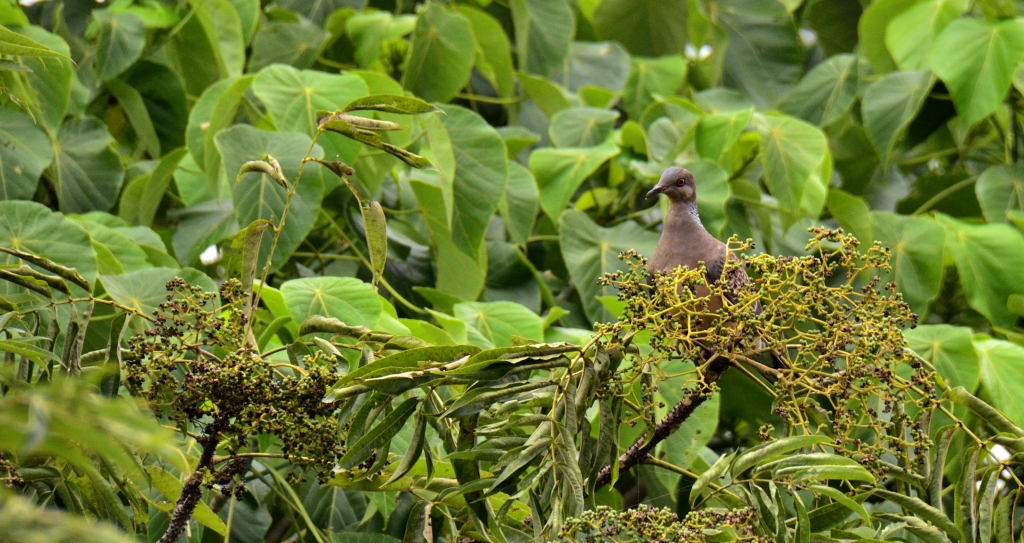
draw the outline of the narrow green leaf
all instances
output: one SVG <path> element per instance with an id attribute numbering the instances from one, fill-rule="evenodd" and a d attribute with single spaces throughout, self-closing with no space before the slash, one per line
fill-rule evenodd
<path id="1" fill-rule="evenodd" d="M 772 460 L 792 451 L 815 445 L 829 444 L 833 442 L 829 437 L 822 435 L 803 435 L 783 438 L 753 447 L 741 453 L 736 459 L 732 466 L 731 473 L 737 475 L 756 465 Z"/>
<path id="2" fill-rule="evenodd" d="M 374 273 L 374 283 L 383 273 L 385 268 L 387 253 L 387 222 L 382 208 L 379 202 L 373 201 L 360 207 L 366 234 L 366 238 Z"/>
<path id="3" fill-rule="evenodd" d="M 869 521 L 869 516 L 865 508 L 859 503 L 838 489 L 823 485 L 813 484 L 808 486 L 808 489 L 818 494 L 827 496 L 852 511 L 858 514 L 864 521 Z"/>
<path id="4" fill-rule="evenodd" d="M 725 475 L 737 454 L 738 453 L 734 452 L 726 455 L 722 455 L 710 468 L 698 477 L 690 491 L 689 500 L 691 506 L 695 504 L 705 489 L 716 480 Z"/>
<path id="5" fill-rule="evenodd" d="M 423 452 L 423 449 L 428 446 L 425 439 L 427 422 L 425 413 L 422 410 L 417 412 L 415 422 L 413 433 L 408 446 L 398 466 L 392 474 L 384 484 L 386 486 L 400 479 L 410 471 L 419 459 Z"/>
<path id="6" fill-rule="evenodd" d="M 349 446 L 345 454 L 338 463 L 342 469 L 350 469 L 364 460 L 371 454 L 372 450 L 381 448 L 399 433 L 407 420 L 413 413 L 420 400 L 416 398 L 409 398 L 402 403 L 386 418 L 363 435 L 356 443 Z"/>
<path id="7" fill-rule="evenodd" d="M 379 94 L 356 99 L 343 108 L 343 112 L 363 110 L 379 111 L 399 114 L 412 115 L 440 111 L 437 107 L 417 98 L 397 95 Z"/>
<path id="8" fill-rule="evenodd" d="M 0 54 L 16 56 L 37 57 L 50 57 L 67 58 L 66 56 L 54 51 L 35 41 L 27 37 L 12 31 L 0 24 Z"/>
<path id="9" fill-rule="evenodd" d="M 944 514 L 939 510 L 929 505 L 923 501 L 915 497 L 908 496 L 882 489 L 876 489 L 874 494 L 880 497 L 890 501 L 915 515 L 917 517 L 923 520 L 930 522 L 954 539 L 959 541 L 963 541 L 963 535 L 958 527 Z"/>

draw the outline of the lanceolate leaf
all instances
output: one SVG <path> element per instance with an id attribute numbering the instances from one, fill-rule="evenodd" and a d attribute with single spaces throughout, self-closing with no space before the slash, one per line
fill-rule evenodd
<path id="1" fill-rule="evenodd" d="M 409 398 L 402 403 L 389 415 L 382 421 L 359 439 L 356 443 L 348 445 L 346 454 L 338 462 L 342 469 L 349 469 L 362 461 L 371 454 L 373 449 L 382 447 L 397 435 L 416 408 L 419 402 L 417 398 Z"/>

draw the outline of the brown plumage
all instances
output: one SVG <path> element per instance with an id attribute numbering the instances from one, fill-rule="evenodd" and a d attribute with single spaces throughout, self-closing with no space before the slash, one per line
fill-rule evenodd
<path id="1" fill-rule="evenodd" d="M 662 233 L 655 250 L 648 263 L 648 269 L 652 272 L 668 272 L 680 266 L 696 269 L 703 261 L 707 271 L 707 279 L 709 284 L 719 280 L 723 272 L 727 255 L 736 260 L 727 250 L 727 246 L 708 232 L 701 223 L 697 209 L 697 194 L 695 180 L 691 172 L 682 168 L 672 167 L 664 172 L 656 186 L 648 193 L 648 197 L 663 193 L 670 201 L 668 213 L 664 220 Z M 729 268 L 727 280 L 730 292 L 725 297 L 731 302 L 736 302 L 736 293 L 750 280 L 743 268 L 737 266 Z M 717 298 L 709 301 L 709 311 L 713 313 L 722 306 L 722 300 Z M 707 296 L 708 290 L 699 286 L 697 296 Z M 705 326 L 710 325 L 710 318 L 703 321 Z"/>
<path id="2" fill-rule="evenodd" d="M 646 196 L 663 194 L 670 200 L 669 210 L 663 222 L 663 230 L 655 250 L 648 263 L 648 271 L 653 272 L 668 272 L 680 266 L 696 269 L 702 261 L 707 269 L 706 276 L 709 285 L 719 280 L 724 270 L 727 256 L 735 261 L 739 259 L 733 254 L 728 252 L 726 244 L 716 238 L 707 231 L 700 220 L 697 207 L 697 190 L 693 174 L 685 169 L 671 166 L 663 174 L 658 183 Z M 742 266 L 731 266 L 726 273 L 728 289 L 724 296 L 731 304 L 738 300 L 738 292 L 749 282 L 749 278 Z M 713 314 L 724 305 L 720 296 L 708 301 L 708 312 Z M 699 327 L 703 329 L 713 325 L 713 316 L 700 319 Z M 771 353 L 773 365 L 777 368 L 785 367 L 777 354 Z M 699 286 L 694 293 L 698 296 L 706 296 L 710 293 L 706 287 Z M 762 309 L 759 302 L 754 305 L 754 311 L 759 314 Z"/>

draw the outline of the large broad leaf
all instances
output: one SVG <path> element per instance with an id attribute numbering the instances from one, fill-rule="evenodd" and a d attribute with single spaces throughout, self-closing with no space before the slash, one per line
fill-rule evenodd
<path id="1" fill-rule="evenodd" d="M 205 173 L 208 185 L 211 189 L 216 188 L 220 175 L 221 158 L 214 141 L 216 134 L 231 124 L 247 90 L 251 86 L 254 76 L 249 76 L 220 80 L 205 91 L 190 111 L 186 133 L 186 142 L 192 157 Z"/>
<path id="2" fill-rule="evenodd" d="M 454 194 L 454 208 L 451 219 L 451 232 L 454 243 L 467 255 L 477 255 L 480 250 L 485 231 L 505 191 L 508 177 L 508 160 L 503 138 L 480 115 L 459 106 L 449 105 L 443 108 L 446 115 L 441 119 L 449 135 L 456 165 L 453 188 Z"/>
<path id="3" fill-rule="evenodd" d="M 682 53 L 688 41 L 687 22 L 688 4 L 687 0 L 603 0 L 594 13 L 594 26 L 600 38 L 620 41 L 633 55 L 653 57 Z"/>
<path id="4" fill-rule="evenodd" d="M 183 266 L 200 266 L 200 254 L 210 246 L 231 237 L 238 229 L 231 201 L 226 199 L 204 202 L 168 213 L 169 217 L 176 221 L 177 226 L 171 239 L 178 262 Z"/>
<path id="5" fill-rule="evenodd" d="M 73 73 L 73 65 L 68 58 L 52 57 L 23 57 L 20 62 L 32 71 L 25 74 L 26 79 L 36 96 L 28 105 L 34 116 L 51 131 L 56 131 L 68 110 L 70 104 Z M 18 32 L 60 54 L 70 57 L 70 49 L 64 40 L 38 26 L 24 26 L 19 28 Z M 5 123 L 0 122 L 0 127 Z"/>
<path id="6" fill-rule="evenodd" d="M 997 408 L 1018 426 L 1024 426 L 1024 397 L 1019 392 L 1024 386 L 1024 347 L 1007 341 L 992 339 L 980 339 L 975 341 L 974 345 L 981 362 L 981 373 L 982 393 Z"/>
<path id="7" fill-rule="evenodd" d="M 77 269 L 78 273 L 86 280 L 92 282 L 97 276 L 96 256 L 88 234 L 81 226 L 40 204 L 26 201 L 2 201 L 0 205 L 0 246 L 30 253 L 50 260 L 64 266 Z M 15 257 L 5 254 L 0 257 L 0 264 L 21 265 L 21 261 Z"/>
<path id="8" fill-rule="evenodd" d="M 250 72 L 276 64 L 285 64 L 300 68 L 309 68 L 315 63 L 320 51 L 330 36 L 322 28 L 307 21 L 295 22 L 276 21 L 261 25 L 253 40 L 252 52 L 248 68 Z"/>
<path id="9" fill-rule="evenodd" d="M 217 147 L 223 158 L 223 168 L 230 178 L 234 178 L 245 162 L 262 159 L 268 154 L 278 160 L 289 183 L 294 183 L 302 160 L 310 146 L 311 139 L 303 134 L 266 132 L 247 125 L 237 125 L 219 133 L 215 138 Z M 306 167 L 298 181 L 287 219 L 280 233 L 273 259 L 275 268 L 284 263 L 306 236 L 317 217 L 324 190 L 324 182 L 320 168 Z M 244 228 L 259 218 L 271 221 L 279 227 L 287 199 L 285 189 L 264 173 L 247 173 L 233 186 L 232 195 L 238 226 Z M 273 236 L 264 234 L 260 252 L 260 270 L 268 253 Z M 324 155 L 320 146 L 314 146 L 310 156 L 320 158 Z"/>
<path id="10" fill-rule="evenodd" d="M 96 65 L 97 77 L 102 81 L 114 78 L 123 72 L 140 58 L 146 43 L 146 32 L 142 20 L 135 14 L 126 12 L 114 13 L 109 10 L 97 10 L 92 13 L 99 24 L 99 41 L 96 48 Z"/>
<path id="11" fill-rule="evenodd" d="M 858 23 L 858 27 L 860 51 L 869 61 L 875 74 L 884 74 L 896 70 L 896 65 L 886 46 L 885 40 L 888 26 L 892 20 L 915 4 L 918 0 L 875 0 L 863 13 Z"/>
<path id="12" fill-rule="evenodd" d="M 684 469 L 689 469 L 693 462 L 714 435 L 718 424 L 719 414 L 720 396 L 716 394 L 699 405 L 677 430 L 673 433 L 659 446 L 660 454 L 667 462 Z M 682 389 L 685 379 L 675 378 L 659 383 L 659 391 L 669 409 L 677 405 L 685 399 Z"/>
<path id="13" fill-rule="evenodd" d="M 1024 209 L 1024 166 L 999 164 L 988 167 L 979 177 L 975 186 L 975 191 L 984 216 L 988 222 L 1007 222 L 1007 212 L 1011 210 L 1019 210 Z"/>
<path id="14" fill-rule="evenodd" d="M 153 267 L 148 261 L 146 252 L 133 240 L 109 227 L 93 221 L 82 219 L 78 219 L 78 223 L 89 232 L 93 248 L 96 255 L 100 275 L 117 275 L 133 272 Z"/>
<path id="15" fill-rule="evenodd" d="M 402 81 L 404 87 L 425 100 L 432 102 L 447 102 L 468 83 L 475 55 L 475 45 L 471 23 L 462 15 L 432 2 L 418 17 L 412 37 L 412 46 Z"/>
<path id="16" fill-rule="evenodd" d="M 509 162 L 509 177 L 507 190 L 499 206 L 502 215 L 505 220 L 507 230 L 514 241 L 525 246 L 532 231 L 539 207 L 538 202 L 538 190 L 536 182 L 532 174 L 528 169 L 517 162 Z"/>
<path id="17" fill-rule="evenodd" d="M 53 161 L 53 151 L 46 133 L 35 125 L 29 115 L 10 108 L 0 108 L 0 178 L 0 199 L 6 200 L 17 199 L 30 199 L 35 194 L 39 179 L 43 171 Z"/>
<path id="18" fill-rule="evenodd" d="M 136 63 L 125 73 L 120 78 L 136 90 L 140 95 L 160 141 L 160 149 L 169 150 L 184 146 L 184 133 L 187 125 L 188 111 L 188 103 L 181 79 L 167 67 L 152 61 L 143 60 Z"/>
<path id="19" fill-rule="evenodd" d="M 857 56 L 844 54 L 831 57 L 815 67 L 792 88 L 780 105 L 780 109 L 788 113 L 820 126 L 828 125 L 843 116 L 853 105 L 857 97 Z"/>
<path id="20" fill-rule="evenodd" d="M 934 73 L 945 82 L 958 112 L 965 123 L 972 124 L 991 114 L 1002 102 L 1011 84 L 1014 71 L 1024 56 L 1024 22 L 1014 19 L 996 22 L 975 18 L 963 18 L 952 22 L 945 28 L 936 40 L 929 57 L 929 65 Z"/>
<path id="21" fill-rule="evenodd" d="M 336 11 L 343 8 L 351 8 L 360 9 L 365 8 L 368 0 L 276 0 L 273 5 L 282 7 L 305 16 L 318 25 L 323 25 L 329 16 Z"/>
<path id="22" fill-rule="evenodd" d="M 456 296 L 461 299 L 477 299 L 484 288 L 486 273 L 486 251 L 478 250 L 476 256 L 463 251 L 453 240 L 445 210 L 447 205 L 439 174 L 430 175 L 417 171 L 411 182 L 415 194 L 434 244 L 437 273 L 436 286 L 438 290 Z"/>
<path id="23" fill-rule="evenodd" d="M 916 313 L 923 315 L 927 313 L 928 305 L 937 295 L 941 284 L 943 270 L 942 253 L 944 238 L 942 227 L 929 217 L 903 216 L 885 212 L 872 212 L 871 220 L 874 237 L 891 250 L 890 264 L 893 271 L 880 274 L 883 282 L 896 281 L 898 290 Z"/>
<path id="24" fill-rule="evenodd" d="M 655 102 L 657 96 L 666 97 L 674 95 L 682 86 L 685 81 L 688 70 L 688 62 L 680 55 L 673 55 L 660 58 L 631 58 L 631 70 L 623 92 L 623 99 L 628 116 L 634 120 L 640 119 L 644 111 Z"/>
<path id="25" fill-rule="evenodd" d="M 1006 224 L 973 225 L 939 214 L 937 219 L 946 229 L 946 245 L 956 265 L 969 305 L 985 316 L 995 325 L 1011 328 L 1018 317 L 1007 309 L 1007 302 L 1010 295 L 1024 293 L 1024 283 L 1019 281 L 1020 273 L 1024 268 L 1024 238 L 1019 231 Z"/>
<path id="26" fill-rule="evenodd" d="M 515 30 L 515 38 L 519 69 L 525 72 L 545 76 L 549 75 L 562 64 L 568 54 L 575 30 L 575 25 L 572 8 L 567 0 L 511 0 L 510 4 Z"/>
<path id="27" fill-rule="evenodd" d="M 826 192 L 832 169 L 832 160 L 824 134 L 816 127 L 791 117 L 773 114 L 755 115 L 755 124 L 760 132 L 762 159 L 766 184 L 781 206 L 795 216 L 817 217 L 825 204 Z"/>
<path id="28" fill-rule="evenodd" d="M 372 67 L 381 57 L 385 43 L 400 39 L 405 35 L 411 33 L 416 23 L 416 15 L 401 15 L 396 17 L 386 11 L 363 11 L 349 17 L 345 21 L 344 25 L 347 36 L 355 47 L 354 57 L 361 67 L 368 68 Z"/>
<path id="29" fill-rule="evenodd" d="M 722 156 L 735 142 L 750 121 L 753 112 L 753 108 L 725 113 L 716 113 L 703 116 L 698 123 L 695 138 L 695 145 L 698 155 L 712 161 L 718 162 Z"/>
<path id="30" fill-rule="evenodd" d="M 659 236 L 630 221 L 622 223 L 610 228 L 598 227 L 584 212 L 570 211 L 564 214 L 559 222 L 561 252 L 574 284 L 578 289 L 588 320 L 606 322 L 616 318 L 604 308 L 597 297 L 615 295 L 614 287 L 597 285 L 597 279 L 607 273 L 626 269 L 625 263 L 617 257 L 623 250 L 634 249 L 648 258 L 653 252 Z"/>
<path id="31" fill-rule="evenodd" d="M 369 284 L 355 278 L 347 277 L 316 277 L 287 281 L 280 288 L 289 311 L 296 322 L 301 323 L 310 316 L 323 316 L 336 318 L 347 325 L 374 327 L 380 319 L 382 304 L 374 288 Z"/>
<path id="32" fill-rule="evenodd" d="M 366 83 L 359 76 L 350 74 L 340 75 L 308 70 L 298 70 L 289 66 L 275 65 L 264 69 L 257 76 L 252 84 L 255 93 L 265 105 L 278 130 L 302 133 L 312 137 L 318 130 L 316 110 L 334 111 L 342 109 L 352 101 L 368 94 Z M 317 141 L 323 147 L 326 156 L 332 159 L 339 154 L 339 160 L 353 164 L 362 146 L 357 142 L 336 133 L 325 133 Z M 228 178 L 235 174 L 228 169 Z"/>
<path id="33" fill-rule="evenodd" d="M 67 121 L 61 126 L 54 144 L 55 159 L 51 168 L 51 175 L 57 186 L 58 198 L 61 210 L 67 212 L 107 211 L 115 204 L 124 176 L 124 168 L 118 155 L 111 147 L 113 139 L 102 122 L 95 118 L 86 117 Z"/>
<path id="34" fill-rule="evenodd" d="M 743 90 L 754 103 L 763 107 L 768 107 L 778 102 L 803 73 L 806 52 L 793 19 L 783 6 L 777 2 L 740 0 L 719 1 L 718 22 L 726 31 L 729 41 L 724 60 L 726 81 Z"/>
<path id="35" fill-rule="evenodd" d="M 165 284 L 179 276 L 190 284 L 202 287 L 204 292 L 217 292 L 217 287 L 214 281 L 200 271 L 190 268 L 179 269 L 171 268 L 150 268 L 126 274 L 112 276 L 106 275 L 99 276 L 107 292 L 113 300 L 121 304 L 134 309 L 146 315 L 152 315 L 161 303 L 165 302 L 168 291 Z"/>
<path id="36" fill-rule="evenodd" d="M 582 103 L 590 105 L 585 98 L 587 91 L 600 90 L 604 100 L 609 102 L 615 99 L 615 94 L 622 90 L 629 76 L 630 66 L 630 55 L 618 42 L 573 42 L 570 47 L 568 56 L 560 68 L 547 79 L 574 93 L 578 93 Z M 596 107 L 609 107 L 612 103 L 600 103 Z"/>
<path id="37" fill-rule="evenodd" d="M 885 32 L 885 43 L 897 66 L 903 71 L 928 69 L 928 56 L 936 38 L 948 24 L 959 17 L 967 7 L 968 0 L 929 0 L 913 6 L 892 19 Z"/>
<path id="38" fill-rule="evenodd" d="M 613 128 L 616 120 L 620 115 L 615 111 L 590 107 L 575 107 L 559 111 L 553 116 L 549 128 L 549 133 L 552 144 L 557 147 L 589 147 L 599 145 L 605 141 Z"/>
<path id="39" fill-rule="evenodd" d="M 884 162 L 892 158 L 892 154 L 912 120 L 916 117 L 929 93 L 935 79 L 928 71 L 913 71 L 911 72 L 893 72 L 870 85 L 864 93 L 862 104 L 862 115 L 865 129 L 872 144 Z"/>
<path id="40" fill-rule="evenodd" d="M 827 206 L 829 211 L 842 228 L 862 242 L 862 247 L 874 240 L 869 207 L 863 199 L 833 187 L 828 193 Z"/>
<path id="41" fill-rule="evenodd" d="M 605 142 L 602 146 L 586 148 L 542 148 L 531 153 L 529 162 L 530 168 L 536 178 L 540 194 L 541 207 L 554 223 L 557 220 L 570 202 L 574 194 L 584 180 L 595 172 L 604 163 L 620 153 L 620 149 L 612 142 Z"/>
<path id="42" fill-rule="evenodd" d="M 698 210 L 701 222 L 708 231 L 717 236 L 726 222 L 726 203 L 730 195 L 729 176 L 728 172 L 712 162 L 704 160 L 686 163 L 685 167 L 693 173 L 698 193 Z"/>
<path id="43" fill-rule="evenodd" d="M 979 383 L 980 375 L 979 359 L 972 343 L 973 332 L 970 328 L 947 325 L 921 325 L 914 329 L 903 331 L 910 348 L 923 358 L 932 364 L 951 387 L 962 386 L 970 392 L 974 391 Z"/>
<path id="44" fill-rule="evenodd" d="M 510 51 L 511 47 L 508 39 L 499 21 L 489 14 L 481 10 L 467 6 L 460 6 L 460 11 L 472 25 L 476 46 L 476 57 L 475 66 L 480 73 L 491 83 L 501 96 L 510 97 L 514 95 L 515 91 L 513 78 L 514 70 Z"/>
<path id="45" fill-rule="evenodd" d="M 512 336 L 518 336 L 537 341 L 543 341 L 544 337 L 543 328 L 543 320 L 537 315 L 522 305 L 506 301 L 496 302 L 463 302 L 453 305 L 454 316 L 479 330 L 496 347 L 507 347 L 512 345 Z"/>

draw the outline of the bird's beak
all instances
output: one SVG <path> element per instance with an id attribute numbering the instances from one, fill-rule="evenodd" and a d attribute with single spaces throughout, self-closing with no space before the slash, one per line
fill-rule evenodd
<path id="1" fill-rule="evenodd" d="M 664 191 L 664 188 L 660 186 L 657 185 L 649 191 L 646 195 L 646 199 L 648 199 L 661 193 Z"/>

